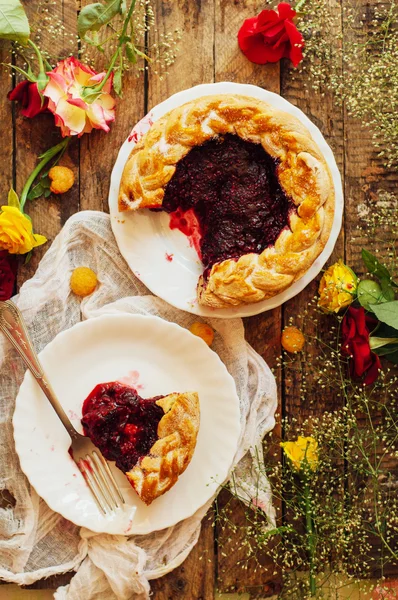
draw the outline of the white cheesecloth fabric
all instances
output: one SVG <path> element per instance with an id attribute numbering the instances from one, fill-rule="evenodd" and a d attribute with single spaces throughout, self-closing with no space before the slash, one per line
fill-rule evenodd
<path id="1" fill-rule="evenodd" d="M 25 371 L 22 362 L 3 336 L 0 336 L 0 494 L 7 496 L 5 489 L 15 500 L 15 505 L 0 509 L 0 579 L 26 586 L 39 579 L 73 570 L 77 571 L 69 585 L 59 588 L 53 597 L 57 600 L 143 600 L 149 598 L 150 588 L 149 580 L 162 576 L 182 563 L 198 539 L 202 519 L 210 505 L 211 500 L 193 516 L 167 529 L 143 536 L 113 536 L 94 533 L 76 526 L 48 508 L 31 487 L 21 470 L 14 446 L 11 420 L 16 396 Z M 23 285 L 19 294 L 14 300 L 23 314 L 36 349 L 40 351 L 60 332 L 71 327 L 82 319 L 93 318 L 102 314 L 120 312 L 158 316 L 187 328 L 199 317 L 174 308 L 155 296 L 134 276 L 120 254 L 111 229 L 109 215 L 88 211 L 79 213 L 70 218 L 42 260 L 34 277 Z M 217 352 L 234 378 L 240 400 L 242 434 L 234 461 L 238 485 L 248 498 L 257 496 L 256 503 L 266 512 L 271 527 L 275 521 L 270 489 L 266 480 L 259 485 L 255 466 L 254 453 L 262 455 L 261 441 L 265 433 L 273 428 L 277 401 L 275 380 L 268 366 L 245 341 L 242 319 L 205 319 L 216 331 L 212 349 Z M 97 273 L 100 284 L 92 295 L 81 301 L 70 291 L 69 282 L 71 271 L 78 266 L 89 266 Z"/>

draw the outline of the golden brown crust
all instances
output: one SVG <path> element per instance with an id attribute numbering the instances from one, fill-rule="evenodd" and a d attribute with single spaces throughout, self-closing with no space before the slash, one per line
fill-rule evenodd
<path id="1" fill-rule="evenodd" d="M 158 405 L 162 407 L 165 413 L 158 425 L 158 439 L 150 450 L 149 454 L 142 459 L 131 471 L 126 473 L 130 482 L 142 500 L 148 505 L 171 488 L 176 482 L 178 478 L 185 470 L 191 460 L 196 444 L 200 421 L 200 410 L 198 394 L 194 392 L 180 393 L 171 394 L 157 401 Z"/>
<path id="2" fill-rule="evenodd" d="M 295 117 L 259 100 L 249 97 L 228 94 L 202 97 L 176 108 L 157 121 L 134 148 L 124 168 L 119 195 L 119 210 L 133 210 L 146 207 L 158 207 L 162 205 L 165 187 L 175 172 L 176 165 L 193 147 L 220 135 L 231 133 L 254 143 L 260 143 L 267 152 L 278 161 L 278 178 L 285 192 L 292 200 L 298 211 L 289 217 L 289 227 L 282 231 L 273 247 L 267 248 L 260 254 L 247 254 L 236 260 L 229 259 L 214 265 L 206 281 L 201 276 L 198 286 L 198 299 L 200 304 L 220 308 L 261 301 L 282 292 L 307 271 L 322 251 L 329 237 L 333 222 L 335 197 L 332 178 L 324 157 L 305 126 Z"/>

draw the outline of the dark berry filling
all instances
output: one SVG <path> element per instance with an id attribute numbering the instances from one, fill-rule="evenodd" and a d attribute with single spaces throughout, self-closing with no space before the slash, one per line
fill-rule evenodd
<path id="1" fill-rule="evenodd" d="M 179 229 L 189 236 L 203 263 L 206 271 L 214 264 L 229 258 L 236 259 L 246 253 L 260 253 L 266 248 L 274 244 L 280 233 L 288 224 L 288 216 L 294 205 L 281 188 L 277 176 L 277 164 L 261 145 L 245 141 L 237 136 L 229 134 L 193 148 L 177 165 L 175 173 L 166 187 L 162 208 L 170 214 L 170 227 Z"/>
<path id="2" fill-rule="evenodd" d="M 158 439 L 157 430 L 159 422 L 164 414 L 163 409 L 155 404 L 162 396 L 146 399 L 140 397 L 134 388 L 115 382 L 98 384 L 85 400 L 82 409 L 83 416 L 82 421 L 84 432 L 100 450 L 107 459 L 116 462 L 116 466 L 124 472 L 128 471 L 138 463 L 149 451 L 152 446 Z"/>

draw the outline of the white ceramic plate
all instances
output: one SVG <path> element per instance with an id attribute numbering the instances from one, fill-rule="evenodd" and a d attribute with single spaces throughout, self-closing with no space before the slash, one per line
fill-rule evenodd
<path id="1" fill-rule="evenodd" d="M 85 321 L 58 335 L 39 355 L 47 376 L 67 413 L 77 430 L 82 431 L 80 421 L 83 401 L 97 383 L 119 380 L 132 384 L 144 398 L 179 391 L 198 391 L 200 400 L 201 421 L 196 448 L 191 463 L 171 490 L 156 500 L 148 507 L 138 497 L 121 471 L 109 463 L 127 501 L 126 511 L 116 517 L 104 517 L 100 512 L 80 472 L 68 453 L 69 437 L 49 403 L 30 373 L 26 373 L 18 395 L 13 419 L 15 443 L 22 469 L 37 492 L 51 508 L 78 525 L 86 527 L 94 531 L 115 534 L 144 534 L 170 526 L 190 516 L 214 494 L 218 486 L 227 476 L 235 454 L 240 433 L 239 403 L 234 381 L 219 357 L 200 339 L 179 326 L 156 317 L 132 315 L 107 315 Z"/>
<path id="2" fill-rule="evenodd" d="M 331 254 L 341 228 L 343 208 L 343 193 L 340 175 L 332 152 L 318 128 L 307 118 L 303 112 L 278 95 L 253 85 L 225 82 L 200 85 L 175 94 L 151 110 L 149 114 L 134 127 L 129 137 L 121 148 L 112 173 L 109 197 L 112 228 L 121 253 L 136 276 L 154 293 L 175 307 L 198 315 L 224 318 L 243 317 L 257 314 L 276 307 L 298 294 L 316 277 Z M 308 129 L 324 155 L 332 174 L 336 194 L 334 223 L 329 239 L 323 251 L 303 277 L 282 293 L 270 299 L 253 304 L 225 309 L 214 309 L 200 306 L 197 302 L 196 295 L 197 282 L 203 268 L 195 250 L 190 246 L 188 238 L 178 230 L 169 230 L 169 216 L 165 213 L 154 213 L 148 210 L 131 213 L 118 213 L 118 192 L 123 168 L 134 145 L 150 127 L 152 123 L 175 107 L 201 96 L 229 93 L 251 96 L 267 102 L 279 109 L 296 116 Z"/>

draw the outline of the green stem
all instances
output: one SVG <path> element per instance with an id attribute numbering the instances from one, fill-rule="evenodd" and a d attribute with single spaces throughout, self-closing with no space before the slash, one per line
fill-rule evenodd
<path id="1" fill-rule="evenodd" d="M 315 534 L 313 524 L 313 520 L 311 506 L 310 489 L 309 487 L 308 476 L 306 476 L 305 484 L 304 488 L 305 510 L 306 523 L 307 543 L 307 547 L 309 559 L 309 577 L 310 591 L 311 597 L 314 597 L 316 593 L 316 581 L 314 573 L 315 540 Z"/>
<path id="2" fill-rule="evenodd" d="M 306 0 L 299 0 L 295 6 L 293 7 L 296 12 L 299 12 L 303 5 L 305 4 Z"/>
<path id="3" fill-rule="evenodd" d="M 36 54 L 38 59 L 39 67 L 40 72 L 46 73 L 45 72 L 45 70 L 42 56 L 40 51 L 36 44 L 30 39 L 28 39 L 28 43 L 32 46 Z"/>
<path id="4" fill-rule="evenodd" d="M 133 0 L 131 3 L 126 19 L 125 19 L 123 27 L 116 50 L 112 57 L 104 79 L 96 86 L 92 88 L 88 94 L 85 94 L 85 100 L 90 102 L 90 97 L 93 97 L 93 102 L 100 92 L 101 92 L 110 76 L 113 71 L 115 65 L 120 53 L 121 53 L 121 49 L 125 41 L 124 39 L 127 31 L 128 25 L 130 21 L 136 4 L 136 0 Z"/>
<path id="5" fill-rule="evenodd" d="M 37 165 L 31 173 L 28 178 L 25 184 L 21 194 L 20 201 L 20 207 L 22 212 L 26 201 L 27 197 L 31 187 L 36 178 L 47 163 L 55 156 L 59 153 L 63 153 L 65 150 L 71 138 L 67 136 L 63 141 L 46 151 L 41 161 Z"/>

